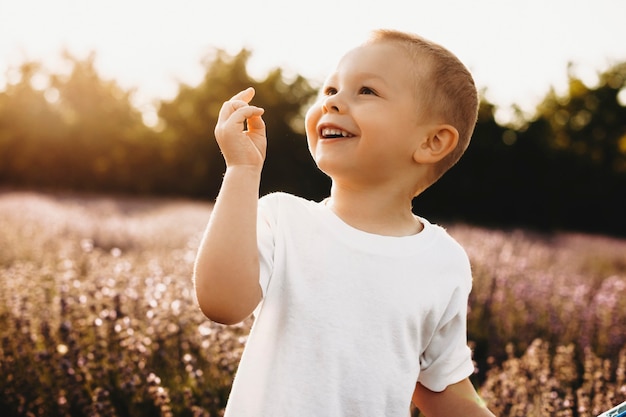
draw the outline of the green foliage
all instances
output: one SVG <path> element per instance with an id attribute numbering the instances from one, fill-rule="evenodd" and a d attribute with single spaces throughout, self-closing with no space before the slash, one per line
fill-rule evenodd
<path id="1" fill-rule="evenodd" d="M 172 200 L 89 198 L 67 195 L 54 197 L 31 193 L 5 193 L 0 196 L 0 336 L 0 407 L 3 416 L 221 416 L 251 323 L 233 327 L 220 326 L 205 319 L 196 304 L 191 278 L 193 260 L 211 210 L 210 204 Z M 474 379 L 485 402 L 500 416 L 593 416 L 626 399 L 626 342 L 623 330 L 626 312 L 620 305 L 626 295 L 626 241 L 582 235 L 539 235 L 521 231 L 511 233 L 450 224 L 447 230 L 465 246 L 472 261 L 475 276 L 468 327 L 478 372 Z"/>
<path id="2" fill-rule="evenodd" d="M 561 150 L 575 158 L 580 158 L 584 163 L 612 173 L 626 173 L 626 106 L 619 102 L 618 96 L 626 87 L 626 62 L 614 66 L 601 74 L 598 85 L 592 88 L 586 85 L 572 74 L 569 75 L 569 88 L 566 95 L 560 97 L 552 90 L 539 106 L 537 119 L 549 123 L 552 133 L 547 139 L 547 143 L 552 149 Z"/>

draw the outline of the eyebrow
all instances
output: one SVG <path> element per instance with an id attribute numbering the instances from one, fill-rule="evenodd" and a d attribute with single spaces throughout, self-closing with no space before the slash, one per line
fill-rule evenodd
<path id="1" fill-rule="evenodd" d="M 374 79 L 382 82 L 386 85 L 388 84 L 387 83 L 385 79 L 379 75 L 374 73 L 366 72 L 359 72 L 355 74 L 352 74 L 353 77 L 360 80 L 365 80 Z M 338 73 L 334 73 L 329 76 L 324 84 L 326 85 L 330 81 L 334 81 L 337 77 Z"/>

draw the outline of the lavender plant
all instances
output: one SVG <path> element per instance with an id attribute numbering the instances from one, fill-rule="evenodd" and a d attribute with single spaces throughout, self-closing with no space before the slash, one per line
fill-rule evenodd
<path id="1" fill-rule="evenodd" d="M 210 204 L 186 201 L 49 195 L 33 193 L 4 192 L 0 197 L 0 407 L 3 416 L 221 416 L 251 323 L 226 327 L 207 321 L 196 306 L 191 279 L 192 265 L 202 232 L 210 214 Z M 626 297 L 626 240 L 563 233 L 546 235 L 522 231 L 489 230 L 461 225 L 449 225 L 449 231 L 466 247 L 473 264 L 475 280 L 470 306 L 469 336 L 474 348 L 480 394 L 499 416 L 593 416 L 626 399 L 626 311 L 619 302 Z"/>

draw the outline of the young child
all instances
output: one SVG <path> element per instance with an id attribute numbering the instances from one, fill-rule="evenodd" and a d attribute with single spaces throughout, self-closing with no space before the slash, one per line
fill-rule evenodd
<path id="1" fill-rule="evenodd" d="M 312 416 L 408 417 L 411 401 L 427 416 L 492 416 L 478 397 L 468 378 L 474 370 L 466 340 L 466 310 L 472 281 L 469 261 L 463 249 L 441 228 L 412 213 L 412 199 L 432 184 L 459 159 L 466 149 L 476 121 L 478 100 L 473 78 L 460 61 L 447 50 L 420 37 L 396 31 L 377 31 L 366 43 L 347 53 L 327 80 L 318 101 L 307 111 L 306 130 L 310 152 L 318 167 L 332 179 L 331 195 L 320 203 L 280 192 L 257 198 L 266 148 L 266 135 L 262 109 L 249 104 L 255 92 L 251 88 L 238 93 L 221 107 L 215 135 L 228 167 L 198 254 L 194 274 L 198 302 L 206 317 L 225 324 L 237 323 L 254 313 L 255 319 L 226 408 L 226 417 L 305 417 Z"/>

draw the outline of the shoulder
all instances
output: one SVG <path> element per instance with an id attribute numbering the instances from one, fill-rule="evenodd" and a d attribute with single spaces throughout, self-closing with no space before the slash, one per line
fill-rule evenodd
<path id="1" fill-rule="evenodd" d="M 315 209 L 319 206 L 319 203 L 297 196 L 283 192 L 274 192 L 263 196 L 259 200 L 259 214 L 264 217 L 275 218 L 295 217 L 299 218 L 303 216 L 310 215 L 318 210 Z"/>
<path id="2" fill-rule="evenodd" d="M 465 284 L 471 286 L 471 267 L 470 260 L 463 246 L 442 226 L 430 223 L 426 219 L 420 218 L 432 237 L 431 242 L 430 258 L 438 265 L 443 265 L 447 268 L 454 269 L 460 274 L 465 277 Z"/>
<path id="3" fill-rule="evenodd" d="M 269 205 L 284 204 L 292 204 L 306 202 L 308 201 L 301 197 L 291 194 L 284 192 L 273 192 L 262 196 L 259 200 L 261 204 Z"/>
<path id="4" fill-rule="evenodd" d="M 444 248 L 451 253 L 466 258 L 467 254 L 461 244 L 453 237 L 452 237 L 444 227 L 430 222 L 426 219 L 422 217 L 418 217 L 424 226 L 425 231 L 432 236 L 433 244 L 437 245 L 440 248 Z"/>
<path id="5" fill-rule="evenodd" d="M 298 196 L 284 192 L 273 192 L 262 196 L 259 200 L 259 205 L 263 207 L 291 207 L 296 208 L 298 207 L 308 209 L 318 206 L 320 203 L 310 200 L 308 200 Z"/>

